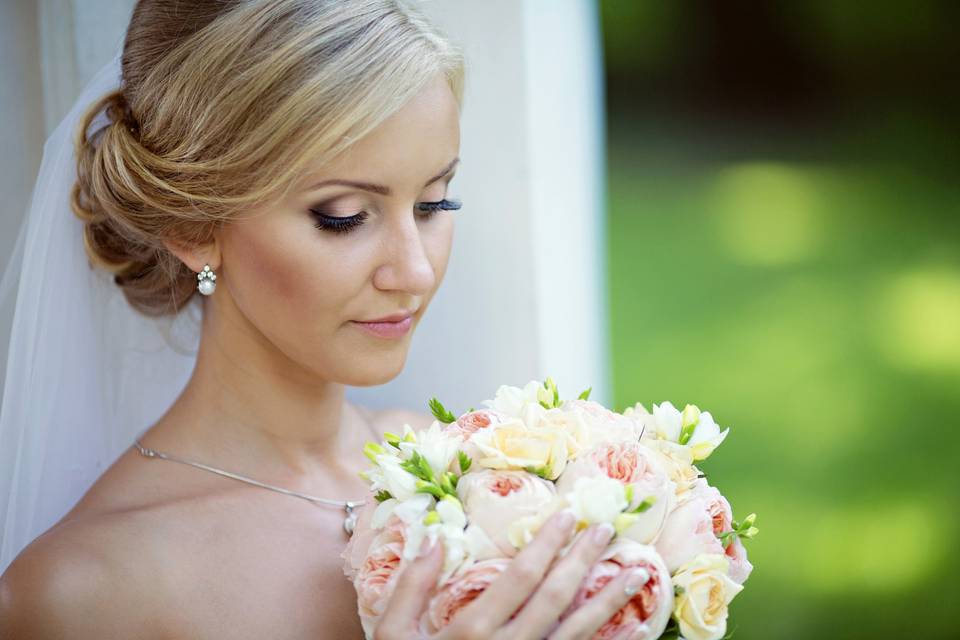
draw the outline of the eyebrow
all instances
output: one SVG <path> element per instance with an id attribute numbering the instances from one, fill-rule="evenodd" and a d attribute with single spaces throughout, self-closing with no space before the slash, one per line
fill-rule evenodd
<path id="1" fill-rule="evenodd" d="M 385 196 L 391 196 L 392 190 L 387 186 L 365 182 L 342 179 L 329 179 L 317 183 L 307 189 L 309 191 L 315 190 L 325 186 L 336 185 L 353 187 Z M 459 156 L 452 160 L 440 173 L 430 179 L 424 184 L 424 188 L 441 179 L 449 175 L 460 160 Z"/>

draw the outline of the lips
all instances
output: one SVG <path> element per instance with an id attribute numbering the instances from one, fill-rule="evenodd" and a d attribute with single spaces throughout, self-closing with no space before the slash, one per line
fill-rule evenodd
<path id="1" fill-rule="evenodd" d="M 413 315 L 416 310 L 410 311 L 405 310 L 390 315 L 375 319 L 358 321 L 358 322 L 371 323 L 399 322 Z"/>
<path id="2" fill-rule="evenodd" d="M 368 333 L 377 336 L 385 338 L 397 338 L 406 334 L 412 326 L 412 315 L 406 315 L 401 320 L 394 322 L 366 322 L 354 321 L 353 324 Z"/>

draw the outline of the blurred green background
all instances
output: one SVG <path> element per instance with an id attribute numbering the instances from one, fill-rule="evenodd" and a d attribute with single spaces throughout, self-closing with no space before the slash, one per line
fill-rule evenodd
<path id="1" fill-rule="evenodd" d="M 731 606 L 730 629 L 739 640 L 783 638 L 957 638 L 956 603 L 960 603 L 958 539 L 960 528 L 960 250 L 960 37 L 960 3 L 920 1 L 864 3 L 836 0 L 790 2 L 601 0 L 607 90 L 609 291 L 616 408 L 665 401 L 708 409 L 730 436 L 702 468 L 733 504 L 735 518 L 758 512 L 759 537 L 745 543 L 755 570 Z"/>

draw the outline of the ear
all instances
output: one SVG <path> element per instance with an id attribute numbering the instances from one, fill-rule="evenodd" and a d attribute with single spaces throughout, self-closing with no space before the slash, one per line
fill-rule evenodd
<path id="1" fill-rule="evenodd" d="M 203 245 L 186 246 L 174 240 L 164 239 L 163 243 L 169 251 L 175 255 L 189 268 L 195 272 L 200 272 L 207 263 L 215 271 L 220 268 L 221 255 L 217 238 L 216 237 L 210 242 Z"/>

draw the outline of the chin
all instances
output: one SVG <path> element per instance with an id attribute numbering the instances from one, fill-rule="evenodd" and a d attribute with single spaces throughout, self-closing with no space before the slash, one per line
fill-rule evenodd
<path id="1" fill-rule="evenodd" d="M 359 357 L 350 357 L 348 366 L 344 376 L 340 377 L 339 382 L 345 385 L 357 387 L 366 387 L 383 385 L 397 377 L 402 371 L 406 363 L 407 349 L 406 344 L 402 349 L 398 348 L 396 353 L 389 354 L 372 352 Z"/>

